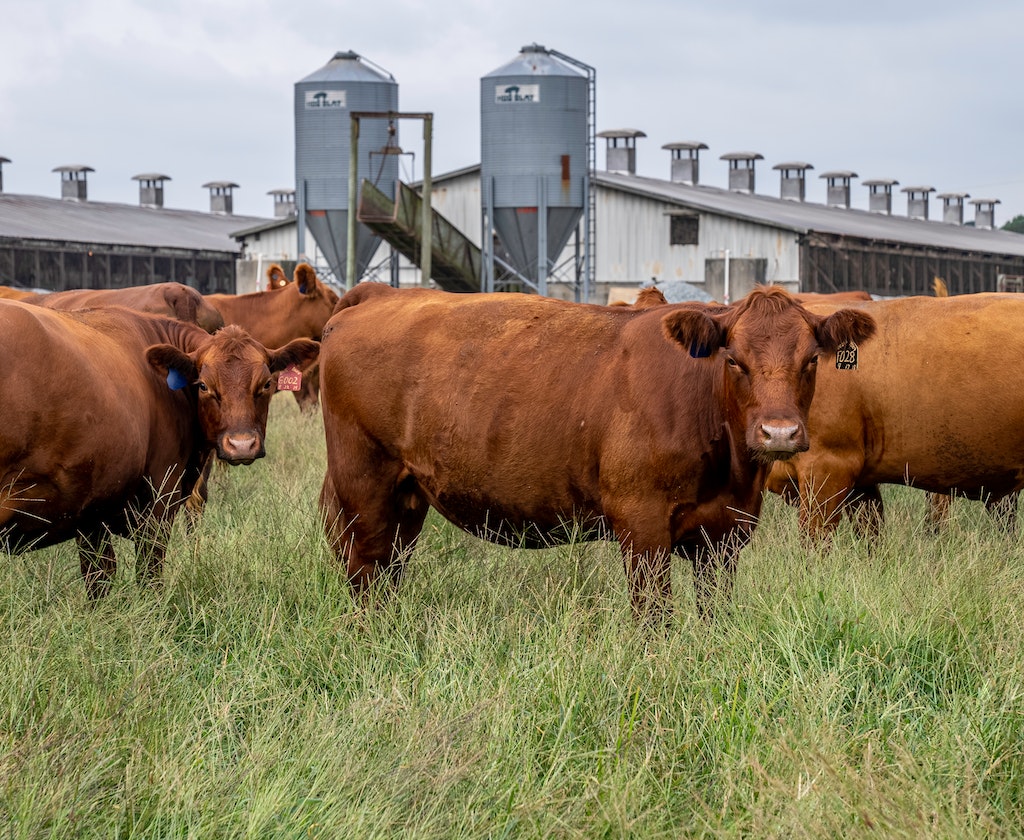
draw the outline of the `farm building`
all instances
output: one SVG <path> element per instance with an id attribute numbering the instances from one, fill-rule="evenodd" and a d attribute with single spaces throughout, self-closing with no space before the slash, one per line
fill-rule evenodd
<path id="1" fill-rule="evenodd" d="M 636 176 L 637 141 L 646 135 L 634 129 L 595 131 L 595 68 L 533 43 L 508 62 L 480 78 L 481 163 L 408 185 L 398 179 L 398 125 L 401 118 L 426 116 L 398 112 L 398 84 L 391 74 L 348 50 L 295 84 L 296 220 L 239 234 L 249 256 L 270 255 L 282 239 L 303 242 L 295 251 L 310 253 L 307 231 L 311 230 L 339 284 L 368 278 L 400 285 L 419 284 L 421 259 L 429 256 L 433 284 L 454 291 L 525 290 L 599 303 L 649 284 L 683 284 L 717 300 L 736 299 L 758 283 L 776 283 L 801 291 L 865 290 L 879 297 L 929 293 L 937 276 L 953 294 L 1018 287 L 1024 274 L 1024 236 L 994 229 L 995 199 L 974 198 L 975 219 L 964 220 L 966 193 L 935 194 L 942 210 L 930 218 L 931 186 L 904 187 L 906 214 L 893 210 L 895 180 L 865 180 L 870 193 L 867 211 L 851 207 L 852 171 L 827 172 L 827 203 L 805 201 L 808 162 L 778 163 L 779 187 L 775 196 L 756 192 L 755 167 L 762 154 L 731 151 L 719 157 L 728 168 L 728 189 L 701 184 L 699 156 L 706 143 L 666 142 L 666 179 Z M 597 167 L 598 139 L 605 141 L 605 169 Z M 433 223 L 423 225 L 426 191 L 429 195 Z"/>
<path id="2" fill-rule="evenodd" d="M 234 232 L 268 220 L 232 214 L 232 189 L 238 186 L 229 182 L 212 182 L 203 186 L 210 190 L 210 213 L 170 209 L 163 206 L 163 184 L 170 177 L 155 173 L 135 176 L 140 188 L 140 205 L 88 201 L 86 179 L 90 166 L 60 167 L 63 197 L 53 198 L 0 193 L 0 284 L 55 291 L 78 288 L 114 288 L 174 280 L 194 287 L 204 293 L 237 291 L 236 264 L 243 255 L 243 247 L 233 236 Z"/>
<path id="3" fill-rule="evenodd" d="M 882 297 L 931 293 L 934 277 L 942 278 L 952 294 L 1019 288 L 1024 272 L 1024 236 L 993 228 L 994 199 L 965 203 L 963 194 L 942 194 L 939 214 L 928 206 L 929 189 L 907 192 L 907 213 L 894 210 L 893 181 L 869 185 L 872 210 L 850 207 L 851 172 L 827 173 L 829 202 L 823 205 L 803 200 L 807 164 L 779 164 L 779 195 L 756 194 L 753 165 L 758 156 L 743 154 L 742 180 L 733 177 L 728 190 L 699 183 L 697 161 L 683 169 L 676 154 L 666 160 L 666 180 L 638 177 L 633 170 L 597 171 L 592 179 L 595 201 L 593 302 L 603 302 L 653 283 L 663 286 L 681 281 L 720 301 L 728 297 L 736 299 L 758 283 L 779 283 L 792 290 L 826 292 L 861 289 Z M 480 165 L 433 176 L 431 207 L 477 247 L 482 243 Z M 362 277 L 388 282 L 392 278 L 392 249 L 385 237 Z M 549 295 L 572 296 L 572 284 L 558 282 L 558 271 L 572 265 L 578 244 L 574 236 L 554 264 Z M 400 285 L 419 284 L 419 270 L 406 258 L 397 259 Z M 279 236 L 294 241 L 296 224 L 291 220 L 277 223 Z M 245 236 L 246 251 L 252 256 L 260 252 L 259 243 Z M 671 151 L 700 144 L 667 144 Z M 964 219 L 965 208 L 974 206 L 974 219 Z"/>

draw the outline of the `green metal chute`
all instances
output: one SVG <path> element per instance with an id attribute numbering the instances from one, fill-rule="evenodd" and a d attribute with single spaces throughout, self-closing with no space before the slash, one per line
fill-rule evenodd
<path id="1" fill-rule="evenodd" d="M 397 200 L 393 201 L 369 181 L 364 179 L 361 186 L 357 220 L 381 237 L 413 263 L 419 266 L 422 247 L 422 223 L 423 201 L 417 192 L 401 181 L 396 181 Z M 481 292 L 481 250 L 453 225 L 436 211 L 432 211 L 431 277 L 442 289 L 455 292 Z"/>

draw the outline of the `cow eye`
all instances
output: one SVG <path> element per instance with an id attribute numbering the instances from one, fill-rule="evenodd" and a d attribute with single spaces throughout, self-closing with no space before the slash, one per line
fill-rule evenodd
<path id="1" fill-rule="evenodd" d="M 726 355 L 726 360 L 729 367 L 737 373 L 747 374 L 747 370 L 745 366 L 733 357 L 730 355 Z"/>
<path id="2" fill-rule="evenodd" d="M 265 392 L 271 390 L 273 384 L 273 380 L 267 380 L 261 389 Z"/>
<path id="3" fill-rule="evenodd" d="M 208 387 L 204 381 L 200 380 L 198 383 L 198 387 L 199 391 L 203 392 L 207 392 L 209 390 Z"/>

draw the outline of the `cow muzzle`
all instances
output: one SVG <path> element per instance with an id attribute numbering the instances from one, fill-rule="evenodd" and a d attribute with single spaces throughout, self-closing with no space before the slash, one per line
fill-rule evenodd
<path id="1" fill-rule="evenodd" d="M 760 423 L 757 434 L 756 451 L 760 457 L 770 460 L 786 459 L 809 448 L 809 442 L 804 425 L 800 423 L 770 422 Z"/>
<path id="2" fill-rule="evenodd" d="M 247 465 L 259 458 L 264 457 L 265 453 L 261 435 L 254 433 L 226 433 L 218 439 L 217 453 L 219 459 L 233 465 Z"/>

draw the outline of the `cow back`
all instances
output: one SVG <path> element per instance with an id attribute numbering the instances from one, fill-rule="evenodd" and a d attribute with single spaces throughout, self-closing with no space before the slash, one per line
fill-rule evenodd
<path id="1" fill-rule="evenodd" d="M 45 307 L 67 311 L 94 307 L 121 306 L 140 312 L 164 316 L 197 325 L 211 334 L 224 325 L 223 319 L 218 311 L 206 301 L 198 290 L 178 282 L 166 282 L 118 289 L 76 289 L 42 295 L 36 302 Z"/>

